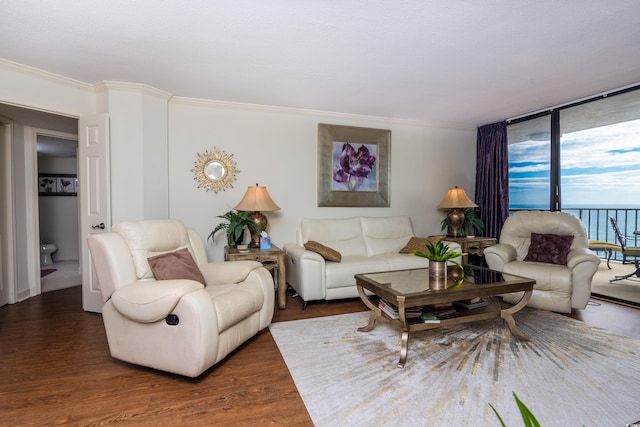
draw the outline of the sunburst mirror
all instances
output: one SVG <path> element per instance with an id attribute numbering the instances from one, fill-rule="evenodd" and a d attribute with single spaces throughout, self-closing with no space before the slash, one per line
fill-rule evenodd
<path id="1" fill-rule="evenodd" d="M 237 168 L 232 154 L 228 154 L 223 151 L 219 151 L 214 147 L 212 151 L 207 150 L 202 154 L 198 154 L 198 158 L 195 162 L 195 167 L 191 171 L 195 173 L 195 178 L 198 182 L 198 188 L 205 188 L 207 191 L 212 190 L 217 194 L 218 191 L 224 191 L 228 187 L 233 188 L 232 182 L 236 179 L 236 174 L 240 172 Z"/>

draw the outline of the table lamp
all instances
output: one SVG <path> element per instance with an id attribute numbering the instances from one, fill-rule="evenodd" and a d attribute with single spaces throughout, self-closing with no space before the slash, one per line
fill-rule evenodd
<path id="1" fill-rule="evenodd" d="M 472 208 L 478 206 L 470 199 L 468 197 L 463 189 L 456 186 L 453 188 L 449 189 L 443 200 L 438 206 L 439 209 L 451 209 L 447 216 L 448 226 L 448 237 L 462 237 L 461 229 L 465 219 L 464 212 L 459 209 L 464 208 Z"/>
<path id="2" fill-rule="evenodd" d="M 266 231 L 268 224 L 267 217 L 260 212 L 263 211 L 273 211 L 281 209 L 271 198 L 266 188 L 256 183 L 255 187 L 249 187 L 241 201 L 233 208 L 238 211 L 247 211 L 261 230 Z M 251 237 L 251 247 L 260 247 L 260 233 L 259 233 L 249 226 Z"/>

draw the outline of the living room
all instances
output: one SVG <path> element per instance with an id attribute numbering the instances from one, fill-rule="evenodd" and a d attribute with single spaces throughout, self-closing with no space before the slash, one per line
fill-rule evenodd
<path id="1" fill-rule="evenodd" d="M 295 239 L 295 229 L 302 218 L 410 215 L 417 236 L 438 234 L 444 213 L 436 207 L 450 187 L 457 185 L 473 196 L 475 188 L 476 134 L 478 126 L 638 83 L 636 50 L 638 35 L 635 23 L 612 25 L 628 32 L 620 36 L 626 43 L 611 42 L 626 59 L 604 61 L 599 57 L 605 47 L 593 48 L 593 62 L 610 62 L 611 66 L 595 76 L 558 77 L 556 83 L 540 84 L 556 78 L 553 70 L 545 72 L 528 58 L 514 49 L 504 67 L 520 62 L 509 70 L 521 76 L 503 79 L 506 87 L 499 98 L 484 90 L 473 91 L 484 82 L 466 83 L 466 74 L 484 74 L 473 70 L 472 56 L 455 59 L 460 74 L 452 73 L 446 91 L 437 86 L 443 82 L 434 80 L 419 91 L 417 82 L 409 86 L 417 93 L 406 93 L 398 99 L 393 75 L 383 75 L 375 82 L 349 89 L 346 84 L 338 85 L 346 100 L 378 92 L 378 96 L 359 109 L 346 103 L 344 109 L 330 108 L 330 102 L 314 103 L 303 95 L 302 86 L 314 84 L 290 73 L 290 91 L 299 94 L 299 104 L 278 101 L 261 93 L 270 81 L 259 78 L 249 86 L 256 94 L 255 98 L 227 95 L 224 87 L 214 84 L 218 94 L 209 96 L 208 85 L 197 86 L 196 77 L 214 72 L 193 66 L 179 73 L 182 80 L 194 80 L 191 92 L 177 92 L 157 83 L 153 72 L 143 79 L 121 79 L 117 72 L 98 79 L 61 71 L 53 65 L 49 67 L 33 58 L 12 54 L 6 46 L 0 49 L 0 99 L 2 103 L 78 118 L 98 113 L 108 114 L 110 126 L 110 224 L 133 219 L 175 218 L 196 229 L 204 240 L 219 221 L 216 217 L 237 205 L 248 187 L 258 184 L 266 186 L 281 210 L 267 213 L 272 241 L 280 246 Z M 391 203 L 389 208 L 317 207 L 317 131 L 320 123 L 392 130 L 389 174 Z M 215 148 L 232 155 L 239 171 L 232 187 L 216 193 L 198 187 L 192 170 L 199 154 Z M 15 260 L 33 257 L 33 248 L 21 242 L 38 240 L 21 220 L 30 216 L 29 200 L 17 198 L 14 206 L 16 230 Z M 15 269 L 16 296 L 36 296 L 38 291 L 34 276 L 26 266 Z M 26 162 L 14 165 L 16 194 L 25 194 L 34 166 Z M 614 17 L 624 22 L 637 5 L 621 1 L 614 12 L 602 11 L 608 25 Z M 220 237 L 205 243 L 210 260 L 222 261 L 225 241 Z M 575 74 L 586 73 L 590 65 L 581 59 L 565 65 Z M 597 28 L 599 6 L 589 5 L 592 19 L 583 25 Z M 330 67 L 355 66 L 344 52 Z M 408 111 L 414 98 L 422 98 L 423 110 Z M 16 159 L 28 158 L 26 149 L 16 145 L 14 155 Z M 449 60 L 445 56 L 424 59 L 424 66 Z M 15 123 L 14 136 L 22 135 L 28 123 Z M 546 19 L 540 4 L 527 12 Z M 383 34 L 391 30 L 384 30 L 385 20 L 380 17 L 377 24 Z M 567 15 L 573 7 L 550 4 L 550 8 L 561 7 Z M 180 59 L 154 66 L 167 69 Z M 403 45 L 409 55 L 420 50 Z M 603 38 L 599 28 L 592 37 Z M 365 64 L 380 64 L 376 57 Z M 354 83 L 361 77 L 348 75 Z M 582 37 L 586 31 L 573 30 Z M 544 31 L 528 30 L 538 35 Z M 241 61 L 236 70 L 245 67 Z"/>

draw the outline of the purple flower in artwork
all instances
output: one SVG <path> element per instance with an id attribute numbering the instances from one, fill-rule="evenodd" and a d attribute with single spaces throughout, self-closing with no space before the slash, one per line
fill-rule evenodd
<path id="1" fill-rule="evenodd" d="M 344 143 L 338 162 L 338 165 L 333 170 L 333 178 L 335 182 L 342 183 L 346 186 L 349 191 L 356 191 L 368 177 L 372 169 L 375 165 L 376 157 L 370 154 L 369 149 L 363 144 L 356 151 L 350 143 Z"/>
<path id="2" fill-rule="evenodd" d="M 61 185 L 62 185 L 64 189 L 63 191 L 66 191 L 68 186 L 71 184 L 71 180 L 69 180 L 61 179 Z"/>
<path id="3" fill-rule="evenodd" d="M 55 181 L 49 178 L 43 178 L 41 181 L 40 186 L 44 188 L 44 192 L 51 192 L 52 190 L 52 185 L 54 182 Z"/>

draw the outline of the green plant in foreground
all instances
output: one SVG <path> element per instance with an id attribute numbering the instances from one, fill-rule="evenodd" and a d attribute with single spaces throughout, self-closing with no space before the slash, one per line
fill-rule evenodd
<path id="1" fill-rule="evenodd" d="M 424 244 L 427 250 L 427 253 L 417 250 L 412 251 L 411 255 L 423 257 L 435 262 L 446 262 L 448 261 L 462 268 L 462 264 L 452 259 L 466 255 L 464 254 L 450 249 L 448 244 L 444 243 L 443 238 L 435 243 L 429 241 Z"/>
<path id="2" fill-rule="evenodd" d="M 527 407 L 518 397 L 514 391 L 513 395 L 516 401 L 518 407 L 520 411 L 523 421 L 525 427 L 540 427 L 540 423 L 538 421 L 532 413 Z M 492 404 L 488 404 L 494 412 L 498 418 L 502 426 L 506 427 L 506 425 L 496 409 Z"/>

